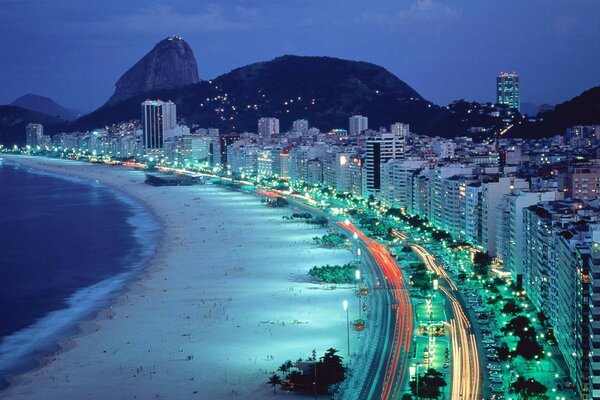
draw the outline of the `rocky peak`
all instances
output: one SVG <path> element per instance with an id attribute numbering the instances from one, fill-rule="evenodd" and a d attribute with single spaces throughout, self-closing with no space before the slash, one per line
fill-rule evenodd
<path id="1" fill-rule="evenodd" d="M 111 100 L 124 98 L 134 94 L 154 89 L 176 87 L 199 82 L 196 60 L 192 50 L 185 40 L 179 36 L 174 35 L 168 37 L 161 41 L 148 53 L 126 72 L 116 83 L 116 88 Z"/>

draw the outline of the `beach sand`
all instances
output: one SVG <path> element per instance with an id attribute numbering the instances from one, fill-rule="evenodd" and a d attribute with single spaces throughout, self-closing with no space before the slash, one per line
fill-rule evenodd
<path id="1" fill-rule="evenodd" d="M 282 216 L 291 214 L 291 209 L 273 209 L 261 204 L 258 196 L 225 190 L 215 185 L 179 187 L 153 187 L 143 183 L 145 173 L 124 168 L 41 158 L 5 156 L 25 166 L 98 181 L 145 203 L 163 224 L 163 233 L 155 255 L 139 277 L 114 300 L 112 307 L 99 313 L 95 320 L 81 325 L 85 333 L 64 341 L 62 351 L 45 359 L 42 367 L 14 378 L 11 386 L 0 394 L 1 399 L 218 399 L 236 397 L 247 399 L 264 399 L 273 396 L 272 388 L 266 384 L 270 373 L 285 361 L 309 357 L 313 348 L 320 357 L 328 348 L 335 347 L 346 358 L 346 315 L 342 307 L 342 300 L 356 301 L 349 286 L 333 289 L 307 280 L 307 270 L 314 265 L 341 264 L 351 261 L 352 255 L 348 250 L 328 250 L 315 247 L 312 238 L 326 231 L 303 223 L 283 221 Z M 352 331 L 351 345 L 356 346 L 356 336 Z"/>

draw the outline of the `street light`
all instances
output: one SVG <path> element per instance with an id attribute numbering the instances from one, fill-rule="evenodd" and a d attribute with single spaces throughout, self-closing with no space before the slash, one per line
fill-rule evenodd
<path id="1" fill-rule="evenodd" d="M 419 373 L 419 367 L 422 365 L 420 364 L 413 364 L 409 367 L 409 371 L 410 375 L 414 375 L 416 380 L 415 390 L 416 392 L 416 397 L 419 398 L 419 385 L 418 387 L 419 381 L 419 376 L 418 371 Z"/>
<path id="2" fill-rule="evenodd" d="M 360 287 L 361 273 L 359 269 L 356 269 L 355 271 L 355 275 L 357 286 L 358 305 L 359 311 L 359 319 L 361 316 L 361 300 Z"/>
<path id="3" fill-rule="evenodd" d="M 346 312 L 347 326 L 347 348 L 348 356 L 350 356 L 350 352 L 349 335 L 349 305 L 347 300 L 344 300 L 343 303 L 343 307 Z"/>

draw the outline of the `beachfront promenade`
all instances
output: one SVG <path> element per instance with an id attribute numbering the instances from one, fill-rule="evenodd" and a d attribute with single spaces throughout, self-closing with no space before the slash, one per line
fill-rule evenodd
<path id="1" fill-rule="evenodd" d="M 379 398 L 383 399 L 396 398 L 409 391 L 408 382 L 412 375 L 408 373 L 411 365 L 414 361 L 414 343 L 415 317 L 413 313 L 414 302 L 411 298 L 407 283 L 400 269 L 386 247 L 369 238 L 349 221 L 344 220 L 337 224 L 337 228 L 347 233 L 354 246 L 354 252 L 361 248 L 364 266 L 370 290 L 369 296 L 365 297 L 367 324 L 366 332 L 352 332 L 352 349 L 349 359 L 350 373 L 348 379 L 341 386 L 341 398 L 372 399 Z M 305 207 L 309 207 L 320 215 L 332 215 L 320 208 L 315 208 L 314 203 L 301 196 L 286 196 L 289 200 Z M 355 315 L 357 307 L 352 305 L 353 296 L 338 293 L 338 298 L 350 299 Z M 346 347 L 344 341 L 337 337 L 338 344 L 334 346 L 341 350 Z M 452 392 L 459 385 L 453 380 Z M 98 166 L 106 171 L 106 168 L 123 170 L 119 168 Z M 270 190 L 268 187 L 259 185 L 254 187 Z M 458 370 L 454 367 L 453 377 L 458 375 Z M 215 178 L 224 178 L 213 175 L 205 175 Z M 140 171 L 129 171 L 133 173 L 140 175 Z M 455 348 L 463 346 L 455 342 Z M 252 182 L 240 182 L 247 185 Z M 184 188 L 172 188 L 177 191 Z M 170 189 L 159 189 L 164 192 Z M 239 193 L 234 196 L 245 196 Z"/>

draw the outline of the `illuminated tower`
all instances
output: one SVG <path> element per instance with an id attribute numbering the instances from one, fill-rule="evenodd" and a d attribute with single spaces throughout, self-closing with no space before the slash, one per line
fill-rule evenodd
<path id="1" fill-rule="evenodd" d="M 520 110 L 519 78 L 515 72 L 509 73 L 502 72 L 497 78 L 497 104 L 503 104 L 518 111 Z"/>
<path id="2" fill-rule="evenodd" d="M 143 145 L 145 149 L 150 151 L 155 150 L 161 150 L 163 147 L 165 135 L 176 127 L 176 105 L 170 101 L 164 102 L 160 100 L 147 100 L 142 103 Z"/>

